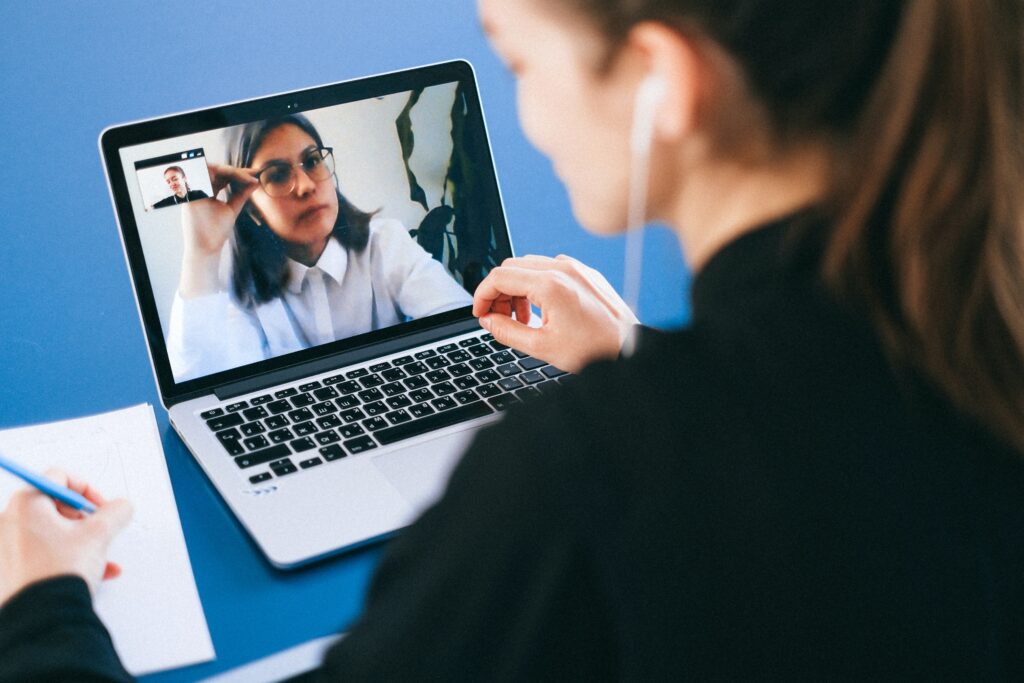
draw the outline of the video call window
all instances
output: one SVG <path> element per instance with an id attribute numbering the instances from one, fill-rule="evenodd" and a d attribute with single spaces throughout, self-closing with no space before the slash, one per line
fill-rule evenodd
<path id="1" fill-rule="evenodd" d="M 189 202 L 213 197 L 213 190 L 203 148 L 198 148 L 135 162 L 135 168 L 145 211 L 175 206 Z"/>

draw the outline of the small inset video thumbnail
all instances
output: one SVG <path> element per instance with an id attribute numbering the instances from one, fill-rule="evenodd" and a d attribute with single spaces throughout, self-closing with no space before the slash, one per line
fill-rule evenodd
<path id="1" fill-rule="evenodd" d="M 179 205 L 212 197 L 213 191 L 204 149 L 193 149 L 135 162 L 135 167 L 144 205 L 146 211 Z"/>

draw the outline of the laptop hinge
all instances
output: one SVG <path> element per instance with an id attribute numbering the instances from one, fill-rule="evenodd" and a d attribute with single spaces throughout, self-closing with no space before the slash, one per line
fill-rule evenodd
<path id="1" fill-rule="evenodd" d="M 458 334 L 481 329 L 476 317 L 427 330 L 409 334 L 396 339 L 377 343 L 262 374 L 256 377 L 225 384 L 214 388 L 213 393 L 221 400 L 226 400 L 241 395 L 294 381 L 312 375 L 379 357 L 424 344 L 428 344 Z"/>

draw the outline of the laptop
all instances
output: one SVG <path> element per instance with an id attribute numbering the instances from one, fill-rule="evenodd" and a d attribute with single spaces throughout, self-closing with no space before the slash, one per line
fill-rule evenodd
<path id="1" fill-rule="evenodd" d="M 471 313 L 472 292 L 489 270 L 513 254 L 474 74 L 468 62 L 452 61 L 115 126 L 101 132 L 100 149 L 156 382 L 171 423 L 224 501 L 266 557 L 277 568 L 292 568 L 387 537 L 410 523 L 442 493 L 449 474 L 475 431 L 513 404 L 543 393 L 567 378 L 562 371 L 500 344 L 483 331 Z M 238 176 L 238 167 L 250 168 L 257 182 Z"/>

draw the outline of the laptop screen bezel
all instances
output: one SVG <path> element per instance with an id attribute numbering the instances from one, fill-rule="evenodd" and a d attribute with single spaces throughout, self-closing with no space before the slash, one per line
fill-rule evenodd
<path id="1" fill-rule="evenodd" d="M 472 317 L 470 305 L 453 310 L 181 382 L 175 381 L 128 188 L 128 178 L 119 152 L 123 148 L 242 124 L 281 115 L 333 106 L 458 81 L 462 86 L 467 106 L 466 131 L 479 142 L 480 201 L 486 202 L 499 254 L 512 256 L 512 248 L 482 108 L 473 69 L 469 61 L 457 60 L 335 83 L 111 127 L 100 133 L 100 148 L 142 323 L 162 401 L 167 406 L 212 392 L 219 387 L 277 371 L 410 335 L 420 336 L 431 328 L 443 328 Z"/>

